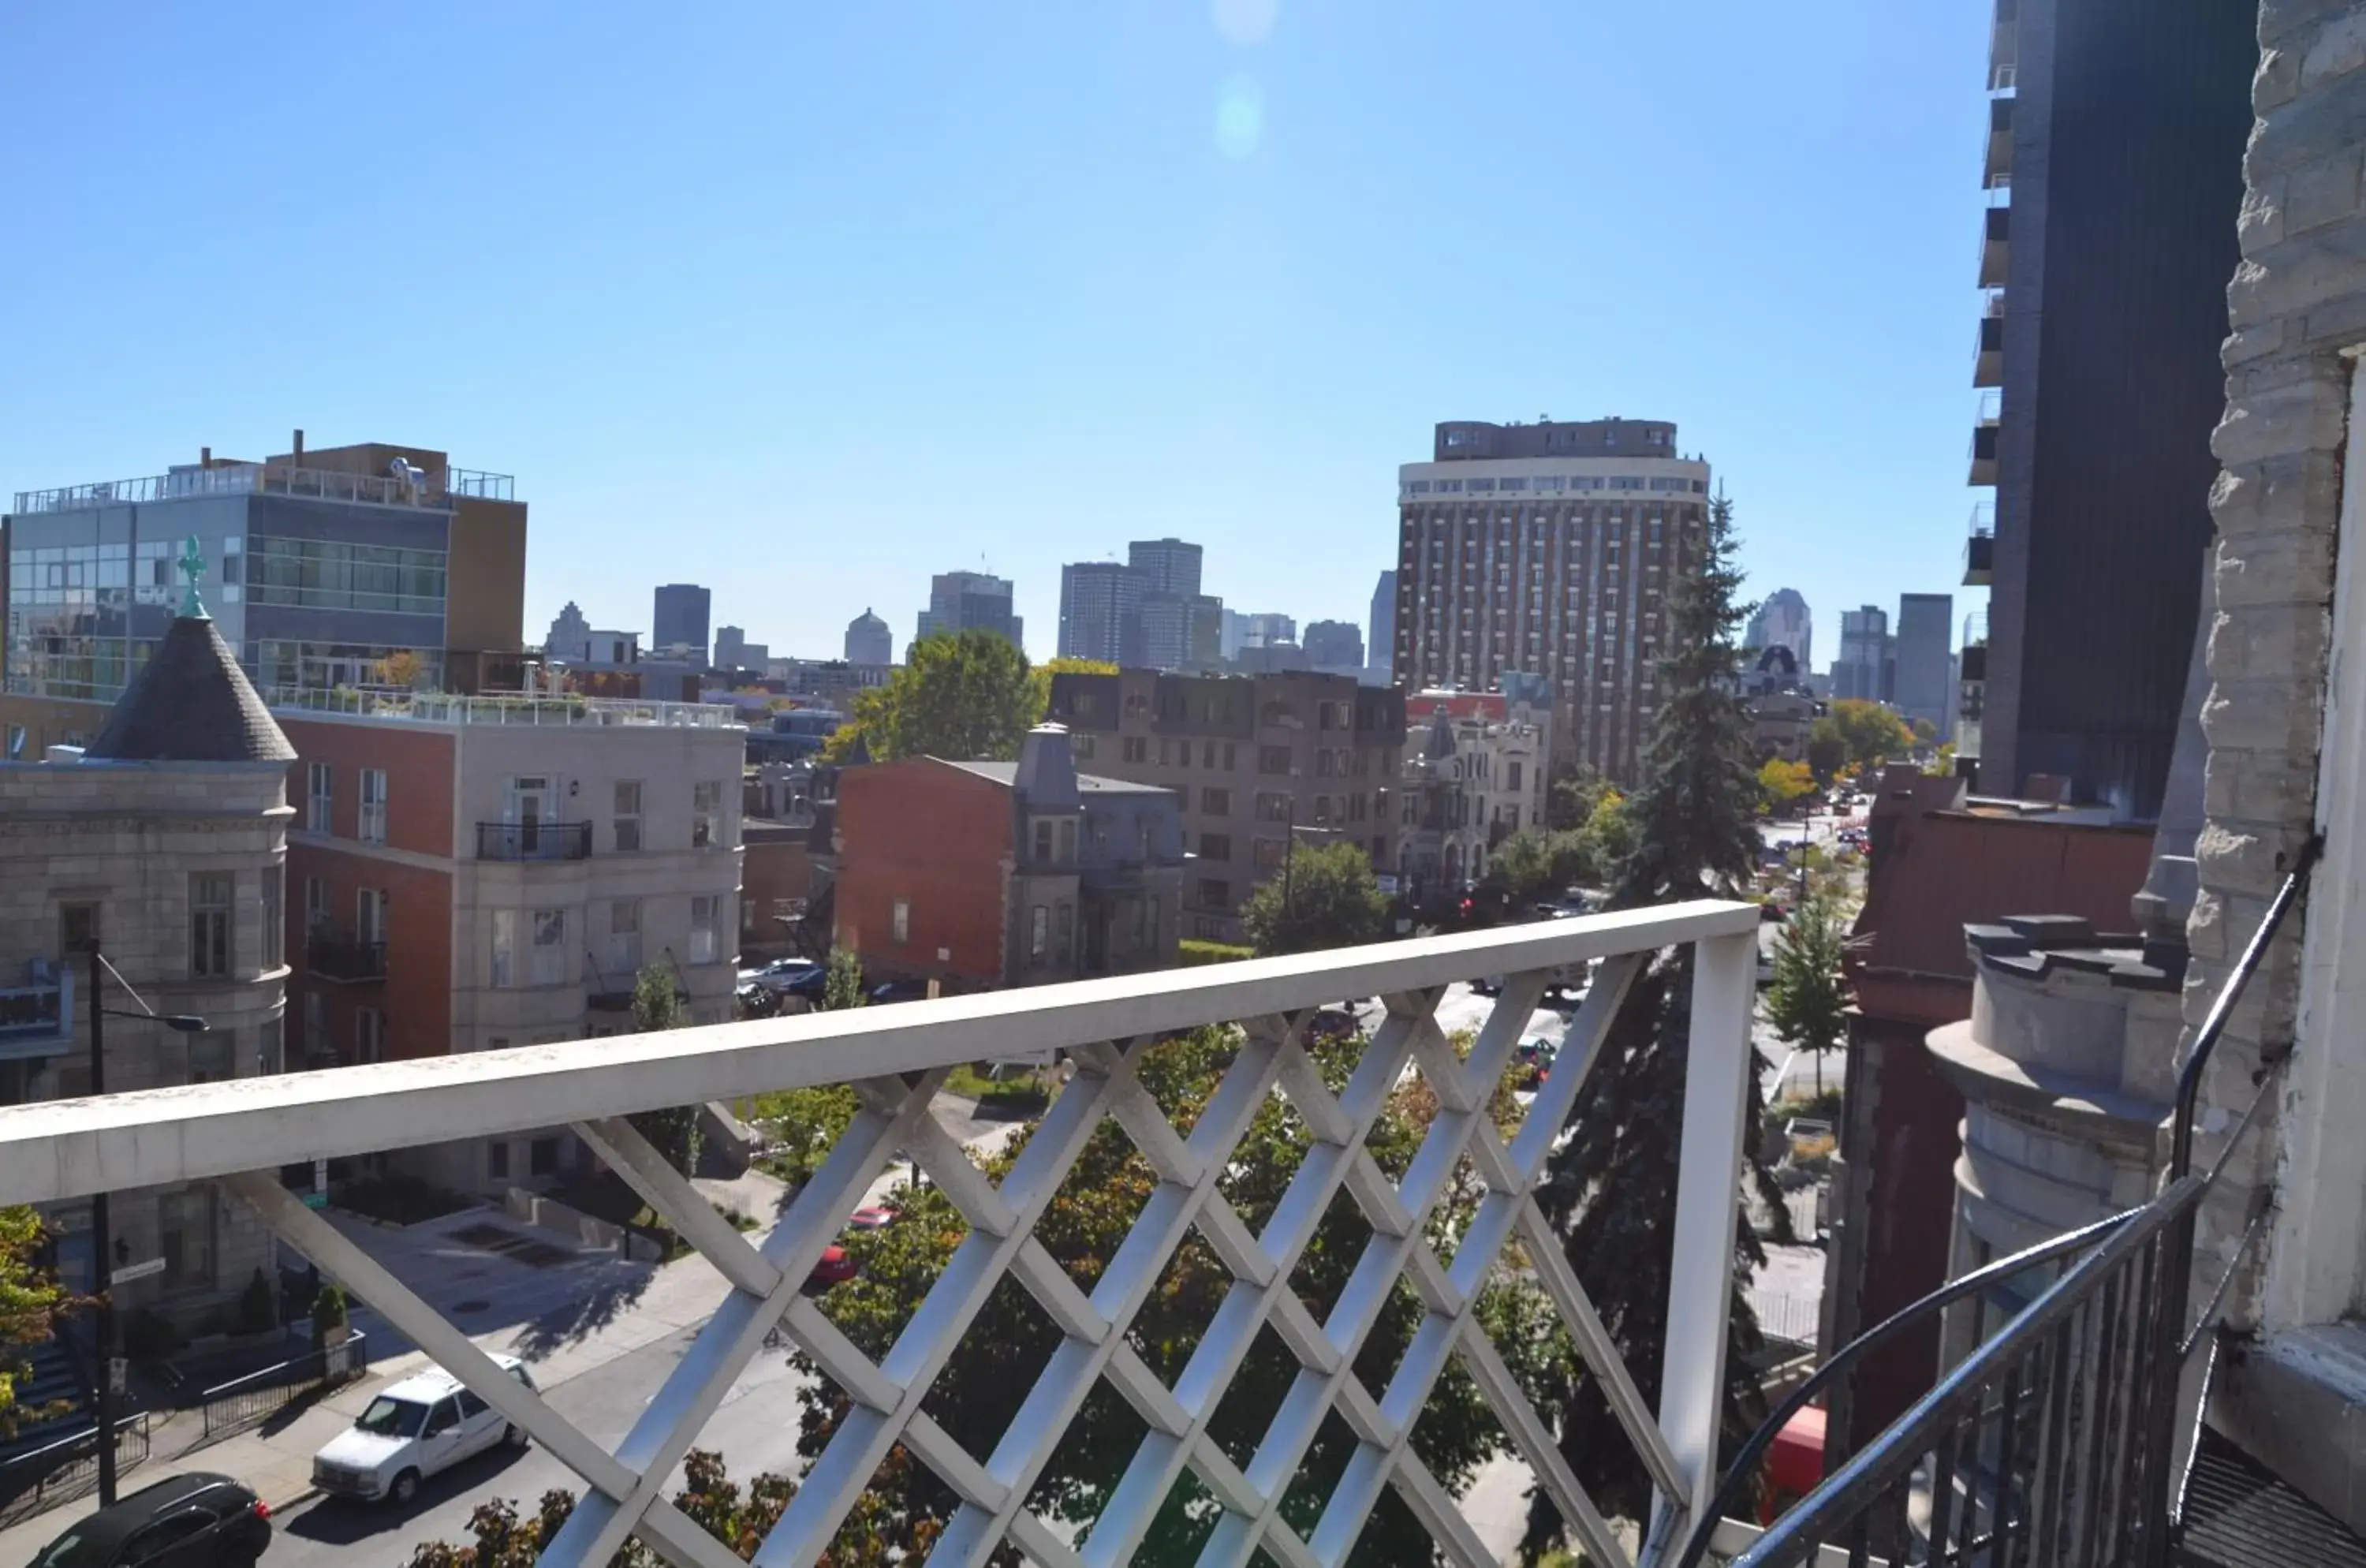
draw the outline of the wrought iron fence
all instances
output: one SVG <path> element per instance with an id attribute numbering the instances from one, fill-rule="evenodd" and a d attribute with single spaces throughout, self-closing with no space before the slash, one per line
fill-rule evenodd
<path id="1" fill-rule="evenodd" d="M 0 1525 L 12 1524 L 63 1501 L 84 1495 L 97 1484 L 98 1463 L 97 1429 L 94 1424 L 68 1436 L 0 1461 Z M 115 1427 L 116 1464 L 119 1474 L 146 1461 L 150 1450 L 150 1414 L 144 1411 L 118 1418 Z"/>
<path id="2" fill-rule="evenodd" d="M 353 1333 L 340 1345 L 324 1347 L 205 1390 L 202 1395 L 203 1434 L 208 1439 L 263 1423 L 286 1407 L 357 1381 L 367 1373 L 369 1362 L 366 1334 Z"/>

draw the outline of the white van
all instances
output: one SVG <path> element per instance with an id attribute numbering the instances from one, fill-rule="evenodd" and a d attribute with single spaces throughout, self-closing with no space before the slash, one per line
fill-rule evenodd
<path id="1" fill-rule="evenodd" d="M 503 1443 L 523 1448 L 528 1438 L 448 1372 L 434 1367 L 381 1390 L 355 1424 L 316 1452 L 312 1466 L 313 1484 L 327 1494 L 371 1501 L 389 1497 L 398 1505 L 409 1504 L 423 1480 L 471 1456 Z M 514 1357 L 495 1354 L 491 1359 L 526 1389 L 535 1386 L 524 1363 Z"/>

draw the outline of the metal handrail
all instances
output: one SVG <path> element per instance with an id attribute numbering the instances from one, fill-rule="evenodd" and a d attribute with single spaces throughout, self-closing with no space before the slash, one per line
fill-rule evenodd
<path id="1" fill-rule="evenodd" d="M 1948 1306 L 2033 1269 L 2089 1249 L 2143 1216 L 2148 1205 L 2125 1211 L 1998 1260 L 1955 1280 L 1902 1308 L 1842 1347 L 1763 1421 L 1729 1463 L 1701 1517 L 1696 1519 L 1673 1568 L 1696 1568 L 1707 1552 L 1722 1518 L 1788 1421 L 1866 1357 Z"/>
<path id="2" fill-rule="evenodd" d="M 2304 842 L 2292 867 L 2201 1025 L 2179 1077 L 2172 1126 L 2172 1147 L 2169 1169 L 2171 1180 L 2184 1177 L 2191 1169 L 2193 1123 L 2203 1076 L 2246 985 L 2262 964 L 2270 943 L 2302 893 L 2324 847 L 2324 836 L 2317 832 Z"/>
<path id="3" fill-rule="evenodd" d="M 1893 1483 L 1897 1455 L 1921 1455 L 1968 1411 L 1979 1410 L 1994 1372 L 2036 1347 L 2098 1292 L 2113 1273 L 2171 1224 L 2188 1216 L 2206 1189 L 2203 1179 L 2187 1177 L 2172 1184 L 2141 1209 L 2106 1222 L 2112 1232 L 1999 1333 L 1977 1348 L 1885 1432 L 1880 1441 L 1862 1450 L 1734 1561 L 1736 1565 L 1786 1562 L 1802 1554 L 1802 1540 L 1820 1541 L 1862 1502 Z"/>

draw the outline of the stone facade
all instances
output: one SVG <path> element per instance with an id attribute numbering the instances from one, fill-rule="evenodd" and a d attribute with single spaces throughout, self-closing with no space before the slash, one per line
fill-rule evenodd
<path id="1" fill-rule="evenodd" d="M 108 1092 L 167 1089 L 193 1080 L 283 1070 L 285 946 L 279 939 L 287 823 L 284 763 L 116 762 L 93 759 L 0 765 L 0 988 L 43 976 L 72 978 L 71 1028 L 44 1039 L 19 1030 L 0 1039 L 0 1088 L 12 1104 L 86 1093 L 90 1015 L 87 959 L 66 945 L 94 918 L 104 953 L 123 978 L 158 1013 L 198 1014 L 213 1026 L 207 1034 L 183 1035 L 135 1019 L 110 1018 L 106 1034 Z M 167 1270 L 120 1286 L 117 1304 L 130 1313 L 152 1307 L 189 1333 L 225 1327 L 255 1269 L 273 1276 L 274 1241 L 248 1209 L 220 1200 L 209 1186 L 117 1193 L 110 1211 L 118 1259 L 166 1258 Z M 228 972 L 219 977 L 192 976 L 195 877 L 229 878 Z M 87 1205 L 76 1205 L 50 1216 L 62 1232 L 61 1270 L 79 1285 L 91 1280 Z M 139 1003 L 108 982 L 106 1006 L 136 1012 Z"/>

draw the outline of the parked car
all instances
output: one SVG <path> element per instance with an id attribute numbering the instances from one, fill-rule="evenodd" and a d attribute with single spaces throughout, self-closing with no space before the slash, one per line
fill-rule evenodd
<path id="1" fill-rule="evenodd" d="M 872 1231 L 884 1228 L 893 1222 L 896 1216 L 895 1211 L 884 1207 L 873 1206 L 856 1210 L 849 1218 L 846 1228 L 854 1231 Z"/>
<path id="2" fill-rule="evenodd" d="M 400 1506 L 414 1499 L 422 1481 L 466 1459 L 503 1443 L 523 1449 L 529 1438 L 446 1371 L 433 1367 L 384 1389 L 352 1427 L 317 1451 L 313 1462 L 313 1483 L 324 1493 L 367 1501 L 389 1499 Z M 530 1390 L 535 1386 L 524 1363 L 514 1357 L 496 1354 L 492 1359 L 510 1376 Z"/>
<path id="3" fill-rule="evenodd" d="M 742 987 L 756 986 L 779 995 L 817 976 L 827 977 L 823 966 L 805 958 L 785 957 L 754 969 L 740 972 L 738 978 Z"/>
<path id="4" fill-rule="evenodd" d="M 803 1288 L 805 1294 L 817 1295 L 835 1285 L 854 1278 L 861 1272 L 861 1265 L 841 1247 L 834 1244 L 825 1248 L 809 1273 Z"/>
<path id="5" fill-rule="evenodd" d="M 1305 1032 L 1307 1043 L 1313 1043 L 1348 1039 L 1354 1036 L 1360 1027 L 1353 1013 L 1341 1010 L 1325 1008 L 1317 1011 L 1309 1020 Z"/>
<path id="6" fill-rule="evenodd" d="M 218 1473 L 192 1472 L 157 1481 L 75 1522 L 32 1559 L 32 1568 L 129 1568 L 130 1564 L 169 1563 L 175 1568 L 243 1568 L 262 1556 L 272 1538 L 268 1506 L 245 1484 Z"/>

